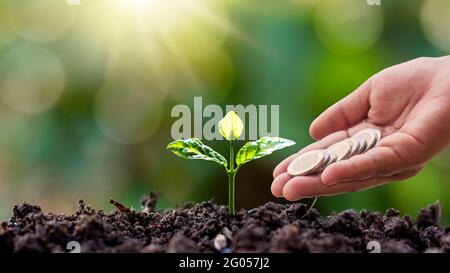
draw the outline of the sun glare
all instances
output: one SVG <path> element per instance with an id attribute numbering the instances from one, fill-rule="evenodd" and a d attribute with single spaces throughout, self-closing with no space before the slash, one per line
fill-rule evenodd
<path id="1" fill-rule="evenodd" d="M 148 122 L 148 116 L 160 116 L 162 110 L 151 102 L 156 101 L 155 96 L 162 100 L 178 84 L 187 84 L 183 89 L 186 94 L 190 92 L 212 92 L 217 81 L 229 81 L 234 73 L 234 68 L 223 49 L 227 38 L 234 38 L 258 50 L 260 46 L 230 21 L 226 2 L 211 0 L 106 0 L 102 5 L 105 9 L 96 19 L 97 25 L 104 26 L 102 35 L 98 37 L 98 30 L 92 29 L 94 38 L 100 37 L 99 42 L 105 46 L 107 57 L 105 68 L 106 81 L 96 101 L 96 119 L 101 129 L 109 138 L 122 143 L 138 143 L 146 140 L 154 131 L 158 124 Z M 210 77 L 208 82 L 204 78 L 206 74 L 221 68 L 215 66 L 218 56 L 227 64 L 220 72 L 221 78 Z M 130 105 L 134 105 L 138 102 L 143 103 L 140 108 L 153 110 L 138 112 L 133 110 L 134 116 L 121 114 L 124 112 L 116 109 L 126 109 Z M 227 83 L 220 93 L 227 93 L 232 85 Z"/>
<path id="2" fill-rule="evenodd" d="M 117 7 L 126 12 L 136 13 L 135 14 L 151 12 L 153 14 L 159 14 L 168 6 L 175 4 L 179 0 L 115 0 L 114 2 Z"/>
<path id="3" fill-rule="evenodd" d="M 127 5 L 128 4 L 134 7 L 139 9 L 140 8 L 146 8 L 152 5 L 154 5 L 158 2 L 162 2 L 161 1 L 155 0 L 129 0 L 131 1 L 127 1 Z"/>
<path id="4" fill-rule="evenodd" d="M 140 44 L 144 46 L 138 50 L 143 58 L 155 56 L 162 59 L 166 55 L 192 85 L 196 86 L 195 74 L 189 60 L 209 56 L 220 50 L 230 32 L 230 22 L 227 17 L 225 5 L 211 0 L 192 0 L 188 1 L 178 0 L 113 0 L 110 4 L 111 11 L 103 14 L 108 26 L 106 35 L 112 39 L 107 44 L 111 49 L 129 48 L 128 44 L 132 42 L 134 46 Z M 117 40 L 117 36 L 125 36 L 129 38 Z"/>

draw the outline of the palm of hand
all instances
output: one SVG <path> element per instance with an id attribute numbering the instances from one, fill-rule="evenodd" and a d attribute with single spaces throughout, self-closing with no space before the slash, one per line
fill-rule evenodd
<path id="1" fill-rule="evenodd" d="M 271 189 L 275 196 L 283 196 L 290 200 L 313 196 L 328 195 L 370 188 L 390 181 L 401 180 L 416 174 L 431 157 L 449 145 L 450 139 L 450 59 L 446 57 L 437 59 L 421 58 L 386 69 L 375 75 L 354 92 L 328 109 L 313 122 L 310 131 L 313 138 L 319 141 L 303 149 L 299 153 L 314 149 L 322 148 L 347 137 L 366 127 L 375 127 L 381 130 L 384 138 L 380 142 L 377 147 L 364 154 L 330 165 L 320 176 L 298 177 L 291 178 L 286 172 L 287 165 L 299 154 L 291 156 L 277 166 L 274 172 L 274 182 Z"/>

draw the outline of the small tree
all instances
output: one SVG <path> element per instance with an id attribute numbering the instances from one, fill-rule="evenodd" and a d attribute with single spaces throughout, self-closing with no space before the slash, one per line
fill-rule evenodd
<path id="1" fill-rule="evenodd" d="M 230 111 L 226 115 L 218 124 L 220 133 L 229 143 L 229 165 L 224 156 L 215 151 L 210 147 L 204 144 L 198 138 L 193 138 L 176 140 L 168 144 L 167 148 L 179 157 L 186 159 L 198 159 L 212 161 L 223 166 L 228 176 L 229 187 L 228 188 L 228 202 L 230 215 L 235 215 L 235 176 L 240 167 L 246 163 L 270 154 L 273 152 L 295 144 L 296 142 L 278 137 L 263 137 L 255 141 L 249 142 L 242 146 L 235 156 L 234 153 L 234 146 L 235 142 L 242 133 L 244 126 L 242 121 L 234 111 Z"/>

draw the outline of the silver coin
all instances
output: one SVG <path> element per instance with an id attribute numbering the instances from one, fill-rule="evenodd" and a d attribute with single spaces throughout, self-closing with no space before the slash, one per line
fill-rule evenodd
<path id="1" fill-rule="evenodd" d="M 337 155 L 334 153 L 335 154 L 331 153 L 330 152 L 330 157 L 331 159 L 329 163 L 327 164 L 330 165 L 333 163 L 337 162 Z"/>
<path id="2" fill-rule="evenodd" d="M 367 143 L 364 137 L 361 137 L 361 135 L 354 135 L 352 138 L 359 143 L 359 148 L 356 153 L 356 154 L 360 154 L 364 152 L 366 148 L 367 144 Z"/>
<path id="3" fill-rule="evenodd" d="M 322 165 L 326 158 L 326 154 L 320 150 L 313 150 L 302 154 L 299 156 L 290 163 L 287 169 L 287 174 L 294 176 L 306 175 L 311 174 L 318 170 Z"/>
<path id="4" fill-rule="evenodd" d="M 376 135 L 377 139 L 380 140 L 381 138 L 381 131 L 379 129 L 373 128 L 368 128 L 364 129 L 358 132 L 357 134 L 367 133 Z"/>
<path id="5" fill-rule="evenodd" d="M 380 130 L 376 129 L 373 129 L 373 131 L 376 135 L 377 140 L 376 143 L 378 143 L 381 139 L 382 135 Z"/>
<path id="6" fill-rule="evenodd" d="M 378 141 L 377 139 L 377 135 L 374 132 L 370 133 L 366 133 L 362 135 L 365 137 L 368 144 L 366 150 L 366 151 L 371 149 L 376 145 Z"/>
<path id="7" fill-rule="evenodd" d="M 375 133 L 376 131 L 378 141 L 380 141 L 382 136 L 382 135 L 380 130 L 376 130 Z"/>
<path id="8" fill-rule="evenodd" d="M 351 137 L 331 145 L 326 149 L 309 151 L 299 156 L 290 163 L 287 169 L 288 174 L 294 176 L 315 174 L 322 171 L 331 164 L 338 161 L 347 159 L 355 155 L 363 153 L 373 148 L 381 139 L 381 131 L 373 128 L 368 128 L 358 132 Z"/>
<path id="9" fill-rule="evenodd" d="M 361 145 L 362 145 L 359 141 L 359 139 L 353 137 L 351 138 L 350 138 L 353 143 L 355 147 L 353 152 L 351 156 L 353 156 L 359 154 L 359 150 L 361 149 Z"/>
<path id="10" fill-rule="evenodd" d="M 356 154 L 356 153 L 359 148 L 359 142 L 358 142 L 351 138 L 346 138 L 348 139 L 342 140 L 350 144 L 352 148 L 350 153 L 348 157 L 350 157 Z"/>
<path id="11" fill-rule="evenodd" d="M 372 148 L 378 143 L 381 138 L 381 134 L 380 130 L 372 128 L 368 128 L 361 131 L 356 134 L 357 136 L 361 136 L 365 138 L 367 143 L 367 146 L 365 150 L 366 151 Z"/>
<path id="12" fill-rule="evenodd" d="M 358 134 L 352 137 L 357 138 L 360 143 L 364 143 L 363 144 L 358 152 L 361 154 L 365 152 L 369 149 L 371 144 L 372 144 L 372 135 L 371 135 L 367 133 L 361 133 L 363 134 Z"/>
<path id="13" fill-rule="evenodd" d="M 330 165 L 333 159 L 331 155 L 328 151 L 329 150 L 319 150 L 323 152 L 321 153 L 324 153 L 325 159 L 323 163 L 322 163 L 320 167 L 319 167 L 315 170 L 313 170 L 313 173 L 317 173 L 323 171 L 326 167 Z"/>
<path id="14" fill-rule="evenodd" d="M 327 148 L 327 150 L 330 154 L 331 155 L 336 158 L 336 161 L 340 161 L 346 159 L 350 157 L 352 151 L 352 147 L 350 143 L 347 141 L 341 141 L 339 142 L 334 144 Z"/>

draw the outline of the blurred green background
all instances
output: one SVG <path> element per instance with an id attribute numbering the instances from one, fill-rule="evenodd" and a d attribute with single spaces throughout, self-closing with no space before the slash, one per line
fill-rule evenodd
<path id="1" fill-rule="evenodd" d="M 237 206 L 249 208 L 271 201 L 284 202 L 271 197 L 270 190 L 273 169 L 280 160 L 313 141 L 308 134 L 309 123 L 326 108 L 353 90 L 373 74 L 386 67 L 421 56 L 440 56 L 450 53 L 450 0 L 410 0 L 382 1 L 382 6 L 369 6 L 364 0 L 80 0 L 80 6 L 75 0 L 1 0 L 0 5 L 0 220 L 7 220 L 14 204 L 24 201 L 40 204 L 46 212 L 72 212 L 82 198 L 95 207 L 110 210 L 109 197 L 114 197 L 129 206 L 139 207 L 139 197 L 152 189 L 161 192 L 159 208 L 172 207 L 179 203 L 213 199 L 225 205 L 227 198 L 227 180 L 223 169 L 212 163 L 179 159 L 164 148 L 171 140 L 170 129 L 175 120 L 169 114 L 175 104 L 193 105 L 193 96 L 203 96 L 203 104 L 280 105 L 280 135 L 296 141 L 298 145 L 246 165 L 237 176 Z M 444 222 L 450 223 L 450 155 L 448 151 L 439 155 L 417 176 L 407 181 L 384 186 L 372 190 L 319 199 L 318 206 L 324 214 L 349 208 L 381 210 L 394 207 L 414 216 L 418 209 L 439 199 L 444 205 Z M 225 154 L 227 148 L 226 143 L 210 142 L 211 146 Z"/>

